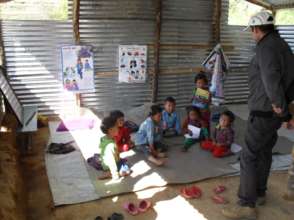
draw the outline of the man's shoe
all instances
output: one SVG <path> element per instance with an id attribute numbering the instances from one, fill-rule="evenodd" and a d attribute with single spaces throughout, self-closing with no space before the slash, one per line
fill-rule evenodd
<path id="1" fill-rule="evenodd" d="M 258 206 L 262 206 L 266 204 L 266 196 L 261 196 L 263 197 L 258 197 L 256 201 L 256 205 Z"/>
<path id="2" fill-rule="evenodd" d="M 257 212 L 256 208 L 253 208 L 245 206 L 241 206 L 237 204 L 235 205 L 233 205 L 225 207 L 222 211 L 222 214 L 226 217 L 232 219 L 242 219 L 253 220 L 257 219 Z"/>

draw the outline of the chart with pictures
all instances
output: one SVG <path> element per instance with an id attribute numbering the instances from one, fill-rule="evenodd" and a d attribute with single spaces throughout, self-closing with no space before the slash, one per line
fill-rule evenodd
<path id="1" fill-rule="evenodd" d="M 94 89 L 94 71 L 92 46 L 79 46 L 73 45 L 71 46 L 65 46 L 61 48 L 62 70 L 62 74 L 63 86 L 65 90 L 78 93 L 93 91 Z"/>
<path id="2" fill-rule="evenodd" d="M 119 48 L 119 82 L 132 83 L 142 83 L 146 82 L 147 60 L 147 46 L 127 45 L 120 45 Z"/>

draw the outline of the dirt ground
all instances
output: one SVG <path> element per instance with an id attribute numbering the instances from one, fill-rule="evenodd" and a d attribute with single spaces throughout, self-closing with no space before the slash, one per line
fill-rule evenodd
<path id="1" fill-rule="evenodd" d="M 236 193 L 238 186 L 239 177 L 232 177 L 216 178 L 199 182 L 192 184 L 200 187 L 203 191 L 203 195 L 201 199 L 195 200 L 187 200 L 179 195 L 179 190 L 183 185 L 163 187 L 145 190 L 140 192 L 127 194 L 81 204 L 64 206 L 54 208 L 46 173 L 43 151 L 48 139 L 48 128 L 42 128 L 33 136 L 33 146 L 29 154 L 25 156 L 21 155 L 12 147 L 15 143 L 15 137 L 13 133 L 1 133 L 0 138 L 1 161 L 0 184 L 0 219 L 9 220 L 83 220 L 94 220 L 96 216 L 100 215 L 105 219 L 114 212 L 122 213 L 127 220 L 139 219 L 142 220 L 192 219 L 207 220 L 220 220 L 225 219 L 221 214 L 222 205 L 214 204 L 211 199 L 212 194 L 212 189 L 219 184 L 227 185 L 228 190 L 222 194 L 231 203 L 236 202 Z M 294 203 L 286 202 L 281 198 L 286 184 L 286 172 L 281 173 L 275 173 L 271 175 L 269 182 L 268 200 L 266 206 L 259 208 L 259 220 L 290 220 L 294 219 L 294 211 L 293 207 Z M 136 216 L 131 216 L 124 212 L 122 207 L 125 202 L 136 202 L 140 199 L 148 199 L 152 201 L 154 208 L 143 214 Z M 26 212 L 27 218 L 24 217 Z"/>
<path id="2" fill-rule="evenodd" d="M 220 212 L 223 206 L 215 204 L 211 200 L 212 190 L 216 185 L 221 184 L 226 185 L 228 189 L 223 195 L 232 203 L 236 201 L 236 193 L 238 186 L 239 177 L 234 177 L 216 178 L 199 182 L 194 184 L 200 187 L 203 191 L 203 195 L 201 199 L 197 200 L 186 200 L 179 195 L 179 189 L 184 185 L 176 186 L 171 186 L 145 190 L 140 192 L 122 195 L 81 204 L 64 206 L 54 208 L 53 205 L 45 169 L 43 150 L 48 138 L 48 128 L 43 128 L 38 131 L 34 137 L 34 142 L 32 152 L 22 160 L 26 176 L 28 199 L 28 220 L 92 220 L 99 215 L 106 219 L 114 212 L 123 213 L 126 219 L 131 220 L 135 219 L 146 220 L 160 219 L 164 220 L 171 219 L 196 219 L 219 220 L 225 219 Z M 265 207 L 259 207 L 259 219 L 274 220 L 287 220 L 294 219 L 294 211 L 293 207 L 294 203 L 286 202 L 281 198 L 286 184 L 286 172 L 281 173 L 275 173 L 271 175 L 269 182 L 269 187 L 267 203 Z M 125 213 L 122 207 L 125 202 L 135 202 L 139 199 L 150 199 L 155 207 L 146 213 L 135 216 L 131 216 Z"/>

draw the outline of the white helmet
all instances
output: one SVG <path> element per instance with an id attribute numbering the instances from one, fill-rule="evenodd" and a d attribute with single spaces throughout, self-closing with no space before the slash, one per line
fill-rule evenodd
<path id="1" fill-rule="evenodd" d="M 274 18 L 272 14 L 266 11 L 262 11 L 256 14 L 251 17 L 248 23 L 248 26 L 243 30 L 246 31 L 249 27 L 256 26 L 269 25 L 274 24 Z"/>

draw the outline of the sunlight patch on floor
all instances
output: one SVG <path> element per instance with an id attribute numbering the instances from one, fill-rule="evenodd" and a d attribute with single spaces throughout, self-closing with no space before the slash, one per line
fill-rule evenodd
<path id="1" fill-rule="evenodd" d="M 203 220 L 207 220 L 209 219 L 205 218 L 203 214 L 201 213 L 196 209 L 187 201 L 182 197 L 178 196 L 173 199 L 159 202 L 154 206 L 154 209 L 157 214 L 156 220 L 168 220 L 166 219 L 173 220 L 184 219 L 189 220 L 187 219 Z"/>

